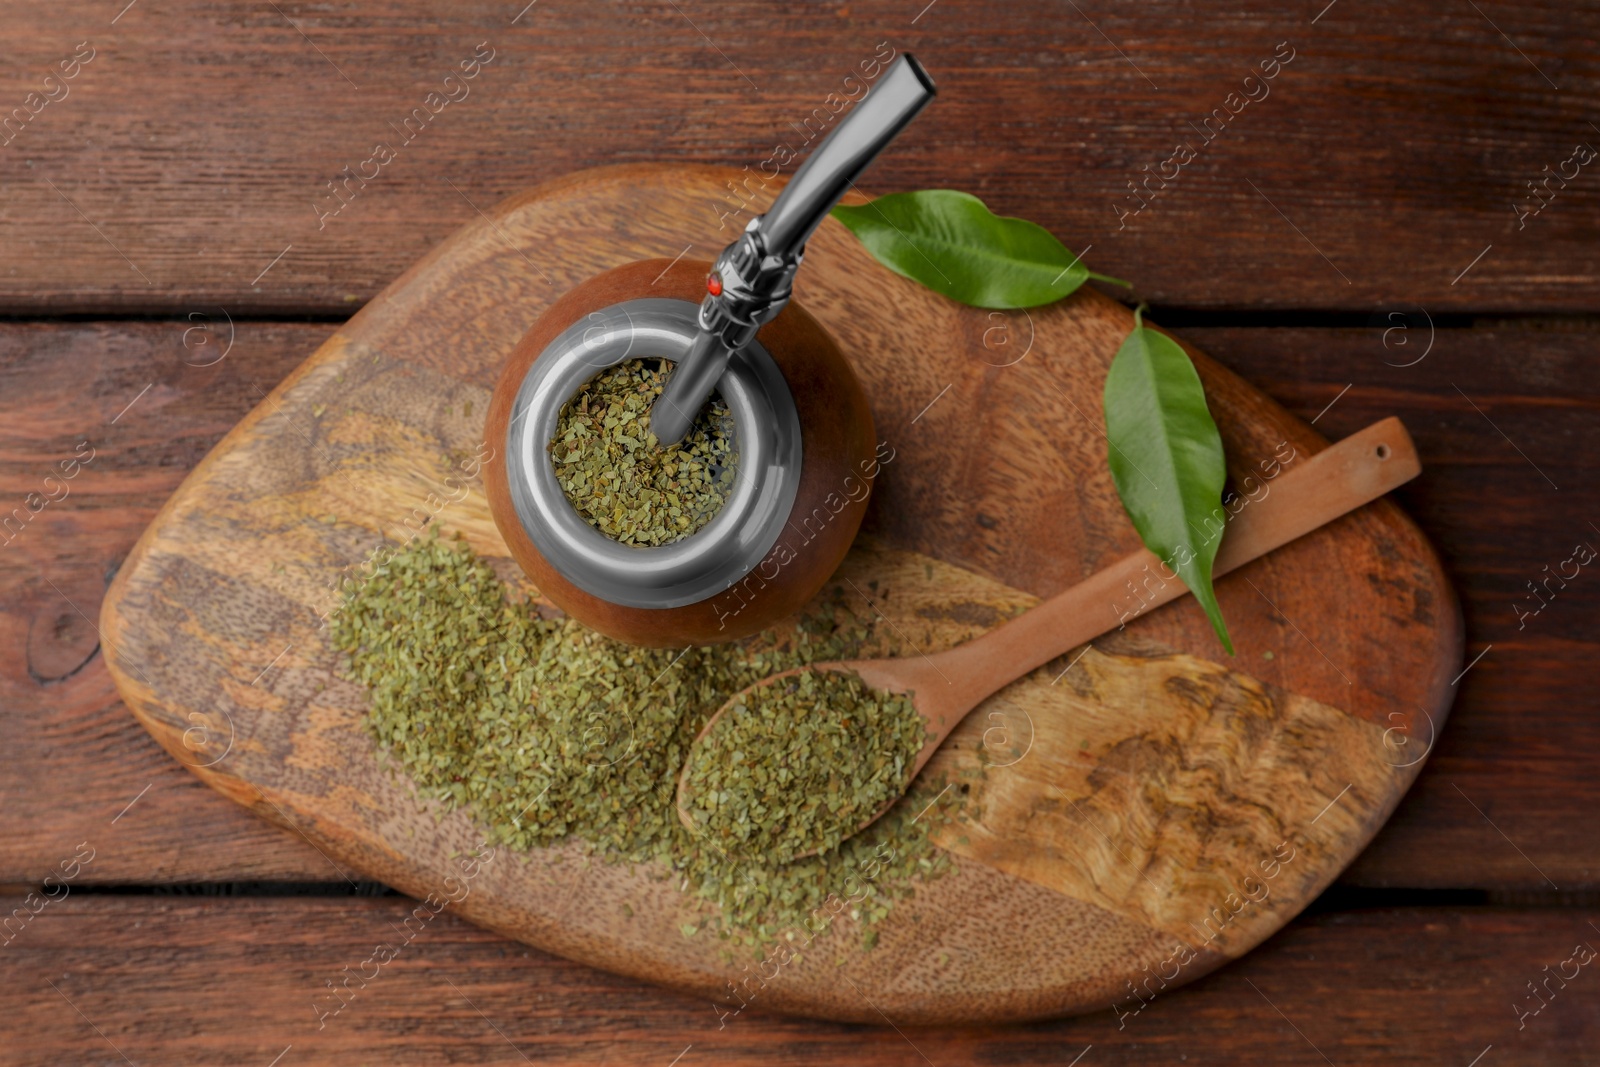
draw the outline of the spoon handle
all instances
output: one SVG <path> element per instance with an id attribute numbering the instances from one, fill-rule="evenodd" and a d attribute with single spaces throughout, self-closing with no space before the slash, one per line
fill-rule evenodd
<path id="1" fill-rule="evenodd" d="M 1148 611 L 1188 593 L 1186 585 L 1149 550 L 1139 550 L 979 638 L 931 657 L 958 692 L 939 700 L 946 707 L 968 709 L 1017 678 Z M 1399 419 L 1390 417 L 1356 433 L 1262 483 L 1267 492 L 1245 501 L 1227 526 L 1214 565 L 1216 578 L 1349 513 L 1415 477 L 1421 468 L 1413 443 Z"/>

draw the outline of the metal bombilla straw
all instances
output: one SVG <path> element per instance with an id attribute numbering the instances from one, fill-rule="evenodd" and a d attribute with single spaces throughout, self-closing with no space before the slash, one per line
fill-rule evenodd
<path id="1" fill-rule="evenodd" d="M 783 535 L 799 496 L 805 462 L 800 406 L 777 360 L 756 334 L 785 308 L 806 241 L 851 183 L 934 95 L 931 80 L 909 55 L 893 64 L 807 160 L 768 211 L 722 252 L 709 275 L 702 301 L 641 295 L 610 304 L 562 326 L 530 362 L 507 364 L 517 375 L 505 413 L 504 481 L 512 515 L 497 517 L 525 569 L 568 597 L 561 608 L 606 633 L 609 625 L 637 635 L 668 624 L 626 614 L 705 606 L 705 626 L 716 616 L 715 632 L 672 619 L 715 641 L 723 623 L 713 602 L 762 563 Z M 641 356 L 663 360 L 672 366 L 663 394 L 650 411 L 651 428 L 660 443 L 680 442 L 713 389 L 732 415 L 738 472 L 726 501 L 704 527 L 678 540 L 652 547 L 622 544 L 591 525 L 566 496 L 549 448 L 565 405 L 597 371 Z M 827 402 L 825 397 L 807 396 L 806 403 Z"/>
<path id="2" fill-rule="evenodd" d="M 732 357 L 754 339 L 758 331 L 787 305 L 808 238 L 860 174 L 936 94 L 932 79 L 910 53 L 901 57 L 810 156 L 766 213 L 751 220 L 743 234 L 721 252 L 707 281 L 707 293 L 698 310 L 698 331 L 688 351 L 676 364 L 650 414 L 650 428 L 662 446 L 677 444 L 686 436 L 698 411 L 724 374 Z"/>

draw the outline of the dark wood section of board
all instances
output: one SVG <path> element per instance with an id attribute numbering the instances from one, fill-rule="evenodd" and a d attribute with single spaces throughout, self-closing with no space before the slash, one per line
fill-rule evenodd
<path id="1" fill-rule="evenodd" d="M 1593 141 L 1600 9 L 1558 2 L 1362 1 L 1199 5 L 1173 0 L 1136 4 L 841 2 L 470 2 L 441 9 L 405 3 L 138 3 L 113 19 L 104 3 L 80 1 L 9 9 L 0 114 L 10 115 L 62 60 L 78 71 L 1 135 L 1 307 L 17 312 L 226 306 L 233 314 L 351 310 L 481 209 L 506 195 L 588 166 L 637 161 L 732 163 L 759 181 L 817 138 L 882 57 L 914 51 L 938 80 L 941 97 L 870 172 L 875 190 L 954 186 L 1048 227 L 1104 273 L 1132 280 L 1140 299 L 1193 307 L 1370 308 L 1400 299 L 1437 309 L 1593 310 L 1599 290 L 1598 184 L 1577 145 Z M 445 83 L 466 62 L 475 77 Z"/>
<path id="2" fill-rule="evenodd" d="M 1600 944 L 1600 909 L 1543 910 L 1414 908 L 1325 915 L 1299 922 L 1238 963 L 1191 986 L 1075 1019 L 1038 1024 L 964 1029 L 845 1025 L 788 1020 L 758 1011 L 759 995 L 740 1013 L 590 969 L 496 937 L 442 913 L 386 963 L 370 962 L 376 943 L 392 944 L 413 903 L 405 899 L 264 901 L 71 895 L 39 912 L 0 955 L 0 985 L 7 990 L 6 1062 L 19 1067 L 79 1063 L 211 1064 L 376 1063 L 394 1064 L 805 1064 L 901 1065 L 1014 1064 L 1269 1064 L 1278 1067 L 1467 1065 L 1486 1051 L 1501 1064 L 1589 1063 L 1600 1036 L 1600 985 L 1574 948 Z M 326 992 L 355 973 L 342 999 Z M 1548 981 L 1538 1001 L 1526 987 Z"/>
<path id="3" fill-rule="evenodd" d="M 1196 328 L 1181 332 L 1336 438 L 1392 413 L 1407 421 L 1424 459 L 1424 474 L 1399 497 L 1447 560 L 1462 599 L 1470 657 L 1490 648 L 1463 677 L 1450 724 L 1413 791 L 1344 881 L 1369 886 L 1568 890 L 1600 887 L 1600 842 L 1585 814 L 1600 801 L 1592 764 L 1600 739 L 1591 700 L 1600 586 L 1575 579 L 1535 616 L 1517 616 L 1538 605 L 1526 587 L 1570 556 L 1575 542 L 1600 543 L 1591 507 L 1600 439 L 1600 389 L 1588 367 L 1600 327 L 1571 322 L 1502 322 L 1436 332 L 1427 357 L 1402 369 L 1427 343 L 1426 327 L 1416 326 L 1409 354 L 1385 328 L 1311 329 Z M 120 704 L 98 652 L 94 624 L 109 576 L 171 490 L 225 431 L 331 332 L 332 326 L 237 322 L 227 356 L 207 367 L 229 341 L 226 323 L 203 335 L 182 318 L 169 322 L 0 325 L 0 491 L 18 501 L 86 440 L 95 451 L 60 501 L 50 503 L 0 551 L 0 624 L 7 634 L 0 666 L 0 748 L 8 754 L 0 795 L 11 826 L 0 842 L 0 883 L 32 883 L 50 873 L 66 846 L 96 837 L 135 796 L 143 819 L 118 821 L 118 847 L 99 857 L 83 877 L 111 883 L 337 879 L 343 874 L 299 838 L 262 823 L 207 789 L 161 751 Z"/>

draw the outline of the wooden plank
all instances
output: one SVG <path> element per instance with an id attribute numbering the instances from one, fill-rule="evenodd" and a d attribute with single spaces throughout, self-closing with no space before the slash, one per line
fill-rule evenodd
<path id="1" fill-rule="evenodd" d="M 8 526 L 0 535 L 0 630 L 5 636 L 0 667 L 0 746 L 8 769 L 0 777 L 0 808 L 11 814 L 0 861 L 0 883 L 35 882 L 51 871 L 65 848 L 115 832 L 116 847 L 104 849 L 84 877 L 113 882 L 190 881 L 214 878 L 293 880 L 338 878 L 326 861 L 300 839 L 236 809 L 215 796 L 149 738 L 121 704 L 98 648 L 98 607 L 112 575 L 161 504 L 222 435 L 333 329 L 329 326 L 239 322 L 231 346 L 225 321 L 209 339 L 187 331 L 201 324 L 181 318 L 163 323 L 5 324 L 0 330 L 0 484 Z M 76 456 L 88 457 L 68 480 L 59 464 Z"/>
<path id="2" fill-rule="evenodd" d="M 889 50 L 915 50 L 940 82 L 941 98 L 870 173 L 866 188 L 960 187 L 1050 228 L 1102 272 L 1135 281 L 1140 298 L 1184 306 L 1370 308 L 1401 292 L 1431 308 L 1593 309 L 1600 266 L 1595 178 L 1573 159 L 1574 145 L 1599 138 L 1578 105 L 1597 89 L 1588 43 L 1600 32 L 1600 11 L 1556 2 L 1308 4 L 1302 11 L 1255 0 L 1220 11 L 1177 1 L 1068 8 L 1043 0 L 988 6 L 866 0 L 825 9 L 742 0 L 720 4 L 592 3 L 334 4 L 215 2 L 134 5 L 113 19 L 98 2 L 8 9 L 12 60 L 0 78 L 0 115 L 13 117 L 0 150 L 0 235 L 9 268 L 0 277 L 0 312 L 186 309 L 220 302 L 234 313 L 342 311 L 366 299 L 447 235 L 501 198 L 584 167 L 619 161 L 713 161 L 768 174 L 820 134 Z M 1547 205 L 1519 221 L 1532 182 L 1549 180 Z M 44 73 L 82 53 L 74 79 L 44 83 Z M 442 80 L 487 55 L 470 82 Z"/>
<path id="3" fill-rule="evenodd" d="M 1136 1000 L 1071 1020 L 1001 1027 L 921 1029 L 902 1025 L 857 1026 L 786 1019 L 764 1012 L 758 996 L 739 1015 L 722 1015 L 714 1005 L 561 960 L 478 929 L 444 912 L 401 947 L 395 931 L 417 904 L 409 900 L 114 897 L 74 894 L 42 908 L 0 953 L 0 986 L 8 994 L 0 1028 L 8 1062 L 21 1067 L 73 1062 L 193 1064 L 236 1063 L 306 1067 L 337 1063 L 588 1064 L 847 1063 L 869 1065 L 988 1063 L 1116 1065 L 1269 1063 L 1286 1067 L 1438 1065 L 1480 1063 L 1588 1064 L 1600 1032 L 1600 982 L 1573 958 L 1574 945 L 1600 946 L 1600 910 L 1414 909 L 1324 915 L 1297 922 L 1249 957 L 1193 985 L 1156 994 L 1141 1010 Z M 1527 989 L 1559 971 L 1578 975 L 1565 985 L 1553 977 L 1538 1015 L 1517 1016 L 1538 1006 Z M 381 943 L 401 950 L 387 964 L 367 963 Z M 350 991 L 336 999 L 326 982 Z"/>
<path id="4" fill-rule="evenodd" d="M 1418 440 L 1427 469 L 1402 500 L 1449 562 L 1462 600 L 1472 655 L 1488 643 L 1496 646 L 1467 676 L 1440 749 L 1385 830 L 1345 877 L 1346 884 L 1548 889 L 1539 871 L 1565 890 L 1596 886 L 1600 847 L 1584 816 L 1600 800 L 1588 758 L 1600 742 L 1588 708 L 1600 586 L 1578 581 L 1520 633 L 1510 603 L 1571 535 L 1581 537 L 1600 447 L 1594 381 L 1586 366 L 1598 332 L 1588 323 L 1498 322 L 1439 332 L 1435 350 L 1415 369 L 1385 366 L 1415 358 L 1382 345 L 1382 328 L 1318 329 L 1190 328 L 1180 331 L 1310 420 L 1349 384 L 1353 385 L 1316 424 L 1336 437 L 1389 413 L 1403 416 Z M 38 882 L 67 848 L 96 837 L 147 783 L 153 787 L 117 825 L 117 848 L 104 850 L 83 877 L 114 882 L 336 879 L 327 862 L 301 840 L 242 813 L 204 787 L 154 744 L 118 703 L 89 631 L 50 586 L 53 581 L 95 619 L 107 576 L 178 481 L 221 435 L 331 332 L 332 327 L 241 322 L 234 352 L 213 369 L 186 367 L 181 338 L 187 322 L 0 325 L 0 485 L 12 505 L 37 488 L 44 471 L 88 438 L 99 450 L 66 499 L 45 509 L 28 532 L 0 552 L 0 624 L 7 634 L 0 666 L 0 741 L 8 762 L 0 781 L 0 804 L 13 818 L 0 846 L 0 883 Z M 1559 486 L 1557 493 L 1449 386 L 1454 380 Z M 155 379 L 160 381 L 112 426 L 109 421 Z M 1515 849 L 1468 803 L 1469 799 L 1511 837 Z"/>

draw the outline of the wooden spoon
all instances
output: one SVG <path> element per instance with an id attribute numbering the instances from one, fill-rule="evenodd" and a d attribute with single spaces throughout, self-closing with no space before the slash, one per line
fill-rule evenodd
<path id="1" fill-rule="evenodd" d="M 1124 623 L 1125 613 L 1119 606 L 1139 597 L 1142 613 L 1189 593 L 1181 580 L 1162 577 L 1165 566 L 1148 550 L 1139 550 L 974 640 L 939 653 L 898 658 L 821 662 L 768 677 L 729 699 L 708 722 L 691 745 L 677 789 L 679 819 L 691 830 L 696 830 L 689 808 L 688 771 L 707 735 L 729 708 L 755 689 L 806 670 L 852 672 L 874 689 L 908 694 L 928 724 L 929 738 L 917 755 L 910 781 L 964 717 L 989 696 L 1029 672 Z M 1214 577 L 1225 574 L 1348 513 L 1414 478 L 1421 469 L 1413 444 L 1400 419 L 1391 417 L 1344 439 L 1266 483 L 1266 496 L 1247 502 L 1227 525 L 1214 564 Z M 898 796 L 857 827 L 857 833 L 886 812 Z"/>

